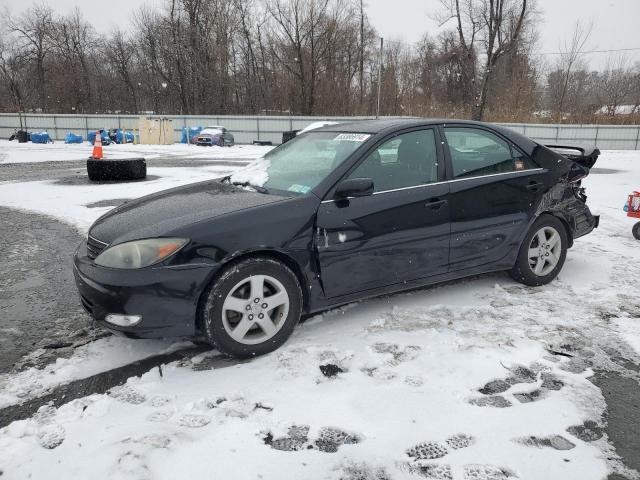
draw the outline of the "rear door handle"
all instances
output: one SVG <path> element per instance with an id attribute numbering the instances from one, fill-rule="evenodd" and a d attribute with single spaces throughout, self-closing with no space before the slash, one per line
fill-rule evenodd
<path id="1" fill-rule="evenodd" d="M 443 200 L 436 198 L 431 198 L 433 199 L 428 200 L 425 206 L 429 208 L 434 210 L 438 210 L 447 204 L 447 200 Z"/>
<path id="2" fill-rule="evenodd" d="M 534 191 L 534 192 L 538 190 L 542 187 L 544 186 L 544 184 L 540 182 L 532 181 L 526 186 L 526 189 L 530 191 Z"/>

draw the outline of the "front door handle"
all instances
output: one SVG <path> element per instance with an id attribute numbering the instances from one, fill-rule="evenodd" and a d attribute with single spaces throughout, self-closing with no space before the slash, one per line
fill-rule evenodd
<path id="1" fill-rule="evenodd" d="M 544 186 L 544 184 L 540 182 L 532 181 L 526 186 L 526 188 L 527 190 L 535 192 L 539 190 L 540 188 Z"/>
<path id="2" fill-rule="evenodd" d="M 429 199 L 425 205 L 427 207 L 434 210 L 438 210 L 447 204 L 447 200 L 435 198 L 431 198 L 433 199 Z"/>

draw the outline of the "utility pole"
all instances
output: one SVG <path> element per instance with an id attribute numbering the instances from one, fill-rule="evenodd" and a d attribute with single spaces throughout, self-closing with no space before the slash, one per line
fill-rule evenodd
<path id="1" fill-rule="evenodd" d="M 380 107 L 381 88 L 382 78 L 383 51 L 384 40 L 382 36 L 380 39 L 380 49 L 379 64 L 378 87 L 377 98 L 376 119 L 379 119 Z"/>

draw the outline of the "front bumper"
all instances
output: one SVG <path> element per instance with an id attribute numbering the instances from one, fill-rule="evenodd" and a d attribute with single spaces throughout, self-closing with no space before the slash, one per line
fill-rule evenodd
<path id="1" fill-rule="evenodd" d="M 196 140 L 196 144 L 202 146 L 210 146 L 217 145 L 219 141 L 217 138 L 215 139 L 211 137 L 202 137 L 204 138 L 199 138 Z"/>
<path id="2" fill-rule="evenodd" d="M 81 302 L 86 311 L 102 326 L 115 333 L 135 338 L 156 338 L 194 335 L 196 328 L 196 318 L 198 303 L 201 294 L 215 272 L 215 268 L 209 265 L 185 266 L 162 266 L 136 270 L 123 270 L 100 267 L 86 256 L 86 242 L 82 242 L 74 257 L 74 275 Z M 105 317 L 109 314 L 142 315 L 142 321 L 134 326 L 122 327 L 106 322 Z"/>

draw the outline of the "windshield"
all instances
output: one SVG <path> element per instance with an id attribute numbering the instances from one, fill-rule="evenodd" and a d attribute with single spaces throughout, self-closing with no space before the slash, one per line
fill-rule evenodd
<path id="1" fill-rule="evenodd" d="M 233 183 L 259 187 L 261 191 L 278 193 L 285 192 L 289 194 L 300 195 L 308 193 L 325 178 L 365 141 L 369 138 L 371 134 L 330 132 L 310 132 L 293 139 L 270 152 L 246 168 L 231 175 L 230 179 Z"/>

